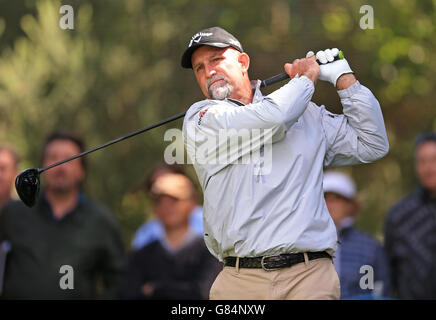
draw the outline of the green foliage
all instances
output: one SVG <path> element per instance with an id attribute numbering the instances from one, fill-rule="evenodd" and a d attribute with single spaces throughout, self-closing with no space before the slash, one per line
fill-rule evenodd
<path id="1" fill-rule="evenodd" d="M 0 141 L 13 142 L 23 158 L 22 168 L 38 166 L 43 140 L 54 129 L 70 130 L 83 136 L 90 148 L 184 110 L 202 97 L 191 71 L 180 68 L 180 56 L 192 34 L 205 27 L 220 25 L 236 35 L 251 58 L 251 77 L 262 79 L 282 71 L 283 64 L 305 55 L 306 51 L 334 47 L 341 48 L 359 80 L 373 91 L 381 103 L 386 122 L 391 148 L 390 155 L 376 163 L 346 168 L 357 181 L 363 203 L 358 225 L 374 234 L 381 236 L 384 214 L 391 204 L 415 186 L 412 155 L 414 138 L 420 131 L 436 129 L 434 100 L 436 66 L 435 1 L 392 0 L 388 1 L 304 1 L 224 0 L 192 1 L 188 0 L 70 1 L 75 13 L 75 30 L 62 30 L 59 26 L 61 2 L 45 0 L 35 1 L 0 1 Z M 139 192 L 133 192 L 153 164 L 163 158 L 163 151 L 169 143 L 164 141 L 163 134 L 167 128 L 182 128 L 181 120 L 88 156 L 89 168 L 86 188 L 89 193 L 109 206 L 117 215 L 127 241 L 142 221 L 150 217 L 149 201 Z M 333 112 L 342 113 L 336 91 L 325 83 L 318 83 L 313 100 L 319 104 L 324 104 Z M 374 29 L 361 30 L 359 7 L 367 3 L 374 8 Z M 273 91 L 277 85 L 264 91 Z"/>

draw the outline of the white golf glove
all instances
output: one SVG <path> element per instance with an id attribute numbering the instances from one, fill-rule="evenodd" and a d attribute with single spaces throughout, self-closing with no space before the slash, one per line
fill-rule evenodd
<path id="1" fill-rule="evenodd" d="M 316 57 L 320 64 L 320 74 L 319 79 L 330 82 L 336 87 L 337 79 L 342 75 L 348 73 L 353 73 L 346 59 L 344 58 L 334 61 L 339 55 L 339 51 L 336 47 L 332 49 L 328 49 L 317 52 Z M 309 51 L 306 56 L 306 58 L 310 57 L 314 55 L 314 51 Z"/>

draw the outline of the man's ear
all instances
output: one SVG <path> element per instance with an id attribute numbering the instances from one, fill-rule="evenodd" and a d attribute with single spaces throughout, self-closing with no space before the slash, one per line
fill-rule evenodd
<path id="1" fill-rule="evenodd" d="M 250 59 L 248 55 L 245 53 L 241 53 L 238 58 L 238 62 L 240 63 L 242 67 L 244 72 L 247 72 L 249 68 L 250 63 Z"/>

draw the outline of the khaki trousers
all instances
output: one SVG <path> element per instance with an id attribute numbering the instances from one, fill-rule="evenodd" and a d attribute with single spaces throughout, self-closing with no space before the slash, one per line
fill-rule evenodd
<path id="1" fill-rule="evenodd" d="M 286 268 L 270 271 L 266 271 L 262 269 L 256 269 L 233 267 L 226 266 L 218 275 L 210 290 L 210 300 L 334 300 L 340 298 L 340 287 L 338 275 L 331 259 L 325 258 L 315 259 L 309 261 L 305 255 L 306 261 Z"/>

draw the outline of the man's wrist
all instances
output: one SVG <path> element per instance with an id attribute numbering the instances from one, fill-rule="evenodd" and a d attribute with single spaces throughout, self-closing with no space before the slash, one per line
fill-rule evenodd
<path id="1" fill-rule="evenodd" d="M 336 89 L 339 90 L 343 90 L 348 88 L 356 82 L 357 80 L 353 73 L 346 73 L 348 74 L 344 74 L 339 77 L 336 84 Z"/>
<path id="2" fill-rule="evenodd" d="M 308 78 L 309 80 L 313 82 L 313 84 L 316 84 L 318 77 L 317 75 L 313 73 L 307 72 L 308 73 L 303 73 L 302 77 L 303 76 L 304 76 Z"/>

